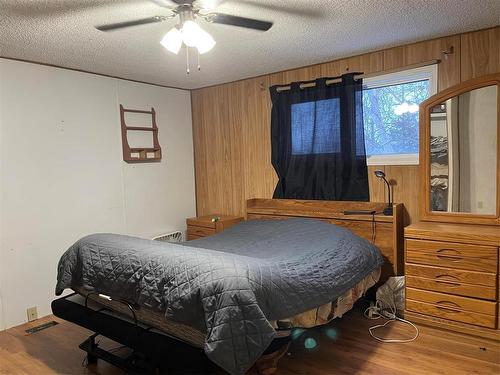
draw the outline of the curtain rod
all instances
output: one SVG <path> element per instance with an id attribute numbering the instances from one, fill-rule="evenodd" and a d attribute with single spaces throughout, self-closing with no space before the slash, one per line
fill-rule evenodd
<path id="1" fill-rule="evenodd" d="M 360 79 L 369 78 L 382 75 L 399 72 L 412 69 L 423 67 L 440 63 L 442 61 L 439 59 L 434 59 L 422 62 L 409 65 L 402 67 L 387 70 L 364 74 L 355 75 L 354 78 L 355 80 Z M 315 86 L 315 81 L 305 82 L 299 85 L 301 89 Z M 329 84 L 341 82 L 341 76 L 326 80 L 326 84 L 329 85 Z M 286 91 L 291 89 L 291 85 L 285 85 L 275 89 L 279 92 Z M 265 91 L 266 86 L 261 82 L 261 89 Z"/>

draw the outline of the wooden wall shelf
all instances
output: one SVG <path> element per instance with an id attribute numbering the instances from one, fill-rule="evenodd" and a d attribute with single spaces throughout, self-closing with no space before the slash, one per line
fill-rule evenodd
<path id="1" fill-rule="evenodd" d="M 127 109 L 120 105 L 120 114 L 122 138 L 123 160 L 128 163 L 160 162 L 161 160 L 162 154 L 158 139 L 158 128 L 156 122 L 156 113 L 153 107 L 150 111 L 141 110 Z M 128 131 L 143 131 L 152 132 L 153 138 L 153 148 L 131 148 L 128 141 L 127 134 Z M 126 126 L 125 113 L 135 113 L 151 115 L 152 127 L 140 126 Z"/>

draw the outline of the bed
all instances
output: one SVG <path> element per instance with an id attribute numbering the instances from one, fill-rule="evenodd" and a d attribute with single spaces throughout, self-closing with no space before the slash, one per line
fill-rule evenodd
<path id="1" fill-rule="evenodd" d="M 262 206 L 275 200 L 253 200 L 248 203 L 248 220 L 217 235 L 179 245 L 156 242 L 131 237 L 108 234 L 91 235 L 80 240 L 62 256 L 58 269 L 57 294 L 70 287 L 115 311 L 130 308 L 115 300 L 125 300 L 137 307 L 135 313 L 138 320 L 198 347 L 202 346 L 208 357 L 219 366 L 231 373 L 245 373 L 277 337 L 289 335 L 291 327 L 310 327 L 325 323 L 345 313 L 362 294 L 379 280 L 384 254 L 370 242 L 337 225 L 331 225 L 332 218 L 324 218 L 325 206 L 314 214 L 305 215 L 304 207 L 295 201 L 302 210 L 276 209 L 267 217 Z M 376 233 L 377 214 L 367 218 L 350 216 L 349 223 L 366 222 L 373 240 Z M 112 299 L 95 297 L 100 293 Z"/>

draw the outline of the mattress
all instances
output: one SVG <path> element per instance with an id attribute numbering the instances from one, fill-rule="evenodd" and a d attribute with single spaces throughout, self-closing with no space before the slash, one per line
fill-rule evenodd
<path id="1" fill-rule="evenodd" d="M 367 290 L 377 283 L 380 277 L 381 269 L 379 268 L 366 277 L 334 301 L 317 307 L 295 315 L 289 318 L 270 321 L 270 324 L 276 329 L 277 337 L 281 337 L 289 335 L 292 328 L 310 328 L 321 325 L 326 324 L 336 318 L 340 318 L 353 307 L 354 303 L 365 294 Z M 147 309 L 148 308 L 136 307 L 134 311 L 138 320 L 142 323 L 157 329 L 167 334 L 196 347 L 202 348 L 205 342 L 206 332 L 182 323 L 177 322 L 167 318 L 164 314 Z M 89 298 L 100 305 L 104 307 L 124 315 L 131 315 L 130 308 L 122 302 L 111 300 L 105 297 L 90 293 Z M 81 288 L 76 287 L 72 290 L 83 296 L 87 296 L 88 292 Z"/>

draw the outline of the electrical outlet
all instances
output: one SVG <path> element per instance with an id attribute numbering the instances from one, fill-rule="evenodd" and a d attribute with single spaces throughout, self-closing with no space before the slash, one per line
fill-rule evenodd
<path id="1" fill-rule="evenodd" d="M 29 322 L 33 321 L 37 319 L 38 319 L 37 307 L 35 306 L 27 309 L 27 317 Z"/>

